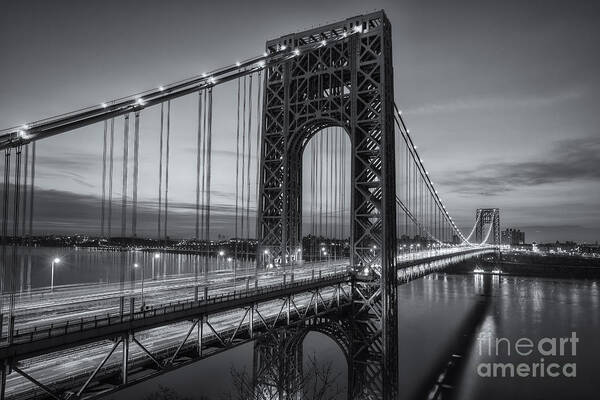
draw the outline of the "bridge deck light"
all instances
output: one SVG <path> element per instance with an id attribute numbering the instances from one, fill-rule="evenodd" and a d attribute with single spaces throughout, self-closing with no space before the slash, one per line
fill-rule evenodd
<path id="1" fill-rule="evenodd" d="M 137 101 L 138 104 L 143 106 L 145 103 L 143 99 L 144 98 L 138 98 Z"/>
<path id="2" fill-rule="evenodd" d="M 31 127 L 27 124 L 23 124 L 22 127 L 23 130 L 27 130 Z"/>
<path id="3" fill-rule="evenodd" d="M 107 108 L 108 107 L 107 103 L 103 102 L 102 104 L 101 102 L 101 107 L 103 108 Z"/>
<path id="4" fill-rule="evenodd" d="M 163 86 L 160 86 L 158 87 L 159 91 L 162 91 L 160 92 L 164 91 L 164 87 Z"/>
<path id="5" fill-rule="evenodd" d="M 322 46 L 326 46 L 327 42 L 326 40 L 322 40 L 321 43 Z"/>
<path id="6" fill-rule="evenodd" d="M 236 61 L 236 65 L 237 67 L 241 66 L 241 63 L 238 61 Z"/>
<path id="7" fill-rule="evenodd" d="M 296 56 L 300 54 L 300 50 L 297 48 L 295 49 L 294 49 L 293 53 L 295 54 L 293 55 L 297 55 Z"/>
<path id="8" fill-rule="evenodd" d="M 280 49 L 282 50 L 286 50 L 287 48 L 287 46 L 285 45 L 281 45 Z"/>

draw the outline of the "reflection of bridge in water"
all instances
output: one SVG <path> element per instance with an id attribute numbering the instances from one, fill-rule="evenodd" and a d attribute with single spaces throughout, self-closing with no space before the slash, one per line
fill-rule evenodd
<path id="1" fill-rule="evenodd" d="M 0 138 L 0 147 L 5 150 L 3 233 L 3 302 L 9 305 L 1 324 L 0 358 L 3 362 L 1 396 L 14 398 L 47 397 L 93 397 L 111 392 L 249 341 L 255 341 L 255 392 L 282 398 L 293 398 L 292 386 L 301 369 L 296 350 L 309 330 L 321 331 L 336 340 L 348 359 L 349 399 L 396 399 L 398 391 L 397 326 L 396 286 L 464 259 L 497 251 L 498 209 L 477 212 L 474 230 L 465 237 L 450 216 L 433 185 L 394 101 L 390 23 L 382 11 L 269 41 L 265 55 L 148 92 L 5 131 Z M 235 276 L 211 274 L 204 266 L 196 266 L 195 275 L 153 280 L 138 282 L 131 278 L 129 288 L 125 289 L 125 262 L 121 263 L 120 285 L 76 285 L 47 292 L 38 290 L 16 301 L 16 246 L 9 246 L 8 222 L 13 221 L 12 244 L 32 237 L 35 141 L 96 123 L 104 123 L 101 238 L 111 238 L 113 148 L 115 117 L 124 116 L 123 172 L 121 238 L 127 236 L 131 216 L 131 237 L 137 237 L 140 116 L 143 111 L 160 104 L 160 148 L 158 237 L 164 241 L 167 235 L 169 146 L 171 99 L 198 93 L 195 235 L 190 242 L 208 257 L 220 252 L 212 245 L 211 214 L 211 177 L 215 169 L 212 158 L 213 90 L 230 82 L 237 83 L 237 110 L 235 198 L 235 239 L 231 259 Z M 133 192 L 131 206 L 128 201 L 129 117 L 134 113 Z M 250 198 L 255 195 L 257 247 L 244 245 L 250 240 Z M 254 260 L 254 268 L 240 272 L 236 267 L 241 260 Z M 166 132 L 165 185 L 163 192 L 163 128 Z M 261 160 L 251 169 L 253 140 Z M 284 381 L 274 379 L 282 368 L 288 370 Z M 108 160 L 109 198 L 104 201 Z M 14 177 L 11 181 L 11 150 L 14 154 Z M 9 199 L 15 203 L 13 214 L 9 214 Z M 253 76 L 259 86 L 253 97 Z M 476 228 L 478 242 L 469 242 Z M 486 244 L 493 230 L 494 245 Z M 25 148 L 24 172 L 20 163 Z M 251 125 L 254 114 L 256 137 Z"/>

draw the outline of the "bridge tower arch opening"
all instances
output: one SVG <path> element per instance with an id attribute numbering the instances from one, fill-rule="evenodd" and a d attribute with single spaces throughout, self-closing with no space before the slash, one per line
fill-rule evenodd
<path id="1" fill-rule="evenodd" d="M 296 261 L 300 259 L 306 262 L 316 262 L 323 268 L 329 269 L 333 265 L 347 262 L 349 255 L 349 248 L 348 241 L 350 233 L 349 215 L 350 203 L 350 176 L 351 162 L 348 152 L 351 147 L 349 136 L 346 130 L 337 126 L 326 126 L 305 139 L 301 146 L 301 161 L 297 164 L 301 169 L 299 173 L 303 190 L 299 193 L 300 199 L 298 210 L 302 222 L 297 226 L 302 230 L 297 234 L 301 239 L 301 247 L 297 250 L 298 254 Z"/>
<path id="2" fill-rule="evenodd" d="M 267 42 L 266 49 L 269 54 L 294 48 L 294 56 L 284 62 L 266 67 L 264 81 L 263 129 L 261 143 L 261 173 L 259 185 L 258 252 L 268 252 L 285 268 L 301 244 L 302 145 L 311 135 L 327 126 L 340 126 L 350 135 L 350 215 L 349 228 L 350 264 L 362 270 L 368 269 L 370 278 L 356 281 L 351 290 L 354 300 L 352 322 L 367 327 L 364 334 L 353 336 L 350 376 L 352 398 L 396 399 L 397 378 L 396 213 L 394 103 L 391 39 L 391 25 L 384 12 L 380 11 L 321 27 L 289 35 Z M 362 370 L 366 376 L 352 376 Z"/>
<path id="3" fill-rule="evenodd" d="M 253 373 L 257 398 L 300 399 L 308 392 L 310 393 L 313 389 L 322 390 L 326 389 L 329 394 L 336 389 L 335 385 L 346 386 L 349 390 L 352 386 L 350 379 L 351 357 L 351 328 L 349 322 L 335 318 L 317 318 L 310 321 L 306 325 L 280 329 L 256 340 L 254 344 L 254 368 Z M 327 359 L 312 352 L 315 348 L 325 347 L 326 344 L 329 349 L 334 349 Z M 352 394 L 348 390 L 348 398 L 352 398 Z M 330 366 L 335 368 L 327 370 Z"/>

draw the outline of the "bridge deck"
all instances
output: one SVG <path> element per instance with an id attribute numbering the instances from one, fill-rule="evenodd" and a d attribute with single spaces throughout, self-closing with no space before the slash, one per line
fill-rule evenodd
<path id="1" fill-rule="evenodd" d="M 40 324 L 31 319 L 14 332 L 11 344 L 0 342 L 0 360 L 28 367 L 56 388 L 70 388 L 76 381 L 79 386 L 117 341 L 126 336 L 136 337 L 147 342 L 148 349 L 161 364 L 159 371 L 140 372 L 140 379 L 176 367 L 170 357 L 179 349 L 179 356 L 185 358 L 176 365 L 199 359 L 247 341 L 273 327 L 294 324 L 304 319 L 331 312 L 347 303 L 349 296 L 348 286 L 353 278 L 372 280 L 373 276 L 360 276 L 360 270 L 356 275 L 337 265 L 337 271 L 315 277 L 314 264 L 294 270 L 297 280 L 284 282 L 283 274 L 274 273 L 268 280 L 261 274 L 261 287 L 228 293 L 229 285 L 212 289 L 206 299 L 193 300 L 186 291 L 187 300 L 159 303 L 146 310 L 121 315 L 112 307 L 112 313 L 92 313 L 80 318 L 57 319 L 51 324 Z M 466 257 L 492 251 L 494 248 L 460 248 L 452 249 L 425 251 L 402 255 L 398 257 L 399 284 L 422 276 Z M 49 369 L 65 357 L 72 363 L 73 353 L 83 352 L 89 360 L 78 366 L 79 374 L 67 380 Z M 186 341 L 185 331 L 203 316 L 212 316 L 210 332 L 207 327 L 202 337 L 204 352 L 198 354 L 198 343 Z M 21 376 L 10 374 L 8 392 L 21 396 L 36 389 Z M 130 365 L 145 371 L 154 363 L 142 350 L 131 350 Z M 118 375 L 120 363 L 112 360 L 96 378 Z M 44 303 L 36 301 L 24 308 L 27 313 L 35 312 L 36 306 Z M 244 313 L 256 308 L 256 313 L 252 318 L 255 328 Z M 92 293 L 95 302 L 107 300 L 97 293 Z M 288 312 L 291 307 L 293 315 L 284 318 L 286 307 Z M 108 300 L 118 298 L 112 291 Z M 263 304 L 264 308 L 258 311 L 258 304 Z M 167 298 L 178 298 L 171 293 Z"/>

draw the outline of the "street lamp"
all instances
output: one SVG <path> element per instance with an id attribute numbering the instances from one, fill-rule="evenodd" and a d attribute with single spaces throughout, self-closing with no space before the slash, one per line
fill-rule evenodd
<path id="1" fill-rule="evenodd" d="M 59 264 L 61 261 L 61 259 L 57 257 L 53 259 L 51 265 L 51 292 L 53 292 L 54 288 L 54 274 L 55 264 Z"/>

